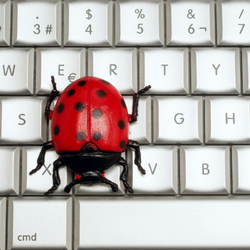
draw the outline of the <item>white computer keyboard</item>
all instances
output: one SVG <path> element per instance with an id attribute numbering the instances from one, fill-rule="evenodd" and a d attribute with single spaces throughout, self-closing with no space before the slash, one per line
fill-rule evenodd
<path id="1" fill-rule="evenodd" d="M 87 0 L 0 0 L 0 198 L 0 249 L 50 249 L 203 249 L 250 249 L 250 95 L 250 1 L 246 0 L 143 0 Z M 75 174 L 65 167 L 60 169 L 61 184 L 56 192 L 48 197 L 43 195 L 52 185 L 53 162 L 59 157 L 53 149 L 46 153 L 44 166 L 35 175 L 28 175 L 36 166 L 36 162 L 43 143 L 51 139 L 49 122 L 44 114 L 48 95 L 52 89 L 51 75 L 55 77 L 59 92 L 75 80 L 86 75 L 102 78 L 112 83 L 124 97 L 130 114 L 132 109 L 132 94 L 148 85 L 153 87 L 140 98 L 138 121 L 130 126 L 129 138 L 140 142 L 142 165 L 146 170 L 145 176 L 140 173 L 134 163 L 134 153 L 131 149 L 123 153 L 129 165 L 129 182 L 134 191 L 134 195 L 126 194 L 120 179 L 121 170 L 117 164 L 106 171 L 106 177 L 118 184 L 118 192 L 113 192 L 108 185 L 77 186 L 68 194 L 64 192 L 64 187 L 73 180 Z"/>

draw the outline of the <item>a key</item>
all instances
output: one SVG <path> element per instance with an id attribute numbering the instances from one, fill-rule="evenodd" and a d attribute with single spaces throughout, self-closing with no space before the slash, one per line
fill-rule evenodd
<path id="1" fill-rule="evenodd" d="M 6 244 L 5 240 L 6 238 L 5 234 L 6 236 L 6 198 L 1 198 L 0 201 L 0 247 L 1 249 L 5 249 Z"/>
<path id="2" fill-rule="evenodd" d="M 115 9 L 116 10 L 115 17 L 115 44 L 119 46 L 125 46 L 123 45 L 132 46 L 136 45 L 145 46 L 152 45 L 156 46 L 160 46 L 164 44 L 164 26 L 163 22 L 164 18 L 164 8 L 163 1 L 160 0 L 156 1 L 152 0 L 140 1 L 127 1 L 121 0 L 116 2 Z"/>
<path id="3" fill-rule="evenodd" d="M 43 143 L 46 139 L 46 130 L 47 132 L 46 118 L 44 114 L 46 103 L 46 98 L 36 97 L 20 97 L 16 98 L 12 97 L 0 97 L 1 117 L 1 132 L 0 143 L 3 144 L 7 143 L 14 144 L 23 144 L 27 143 L 38 144 Z"/>
<path id="4" fill-rule="evenodd" d="M 249 194 L 250 192 L 250 185 L 248 177 L 250 175 L 249 160 L 250 149 L 249 146 L 233 146 L 232 149 L 232 166 L 233 182 L 232 180 L 233 186 L 233 193 L 238 194 Z"/>
<path id="5" fill-rule="evenodd" d="M 70 84 L 81 77 L 85 76 L 85 49 L 70 49 L 66 48 L 62 49 L 54 49 L 40 48 L 37 49 L 36 58 L 36 93 L 41 94 L 48 94 L 52 91 L 51 76 L 53 75 L 57 84 L 57 90 L 62 91 Z"/>
<path id="6" fill-rule="evenodd" d="M 106 170 L 105 171 L 105 178 L 117 184 L 118 186 L 118 190 L 117 192 L 113 192 L 110 186 L 106 184 L 100 184 L 86 185 L 80 184 L 82 185 L 76 185 L 75 188 L 75 193 L 78 195 L 124 195 L 125 193 L 125 189 L 123 184 L 121 180 L 120 181 L 120 176 L 123 170 L 122 166 L 118 164 L 114 164 L 113 166 Z M 125 153 L 122 153 L 121 157 L 125 158 Z M 128 183 L 131 183 L 131 181 L 129 178 Z"/>
<path id="7" fill-rule="evenodd" d="M 75 249 L 184 249 L 238 249 L 234 246 L 239 246 L 239 249 L 246 249 L 250 248 L 250 240 L 249 236 L 250 228 L 250 218 L 249 214 L 250 206 L 250 201 L 249 197 L 245 196 L 237 199 L 226 197 L 148 197 L 118 197 L 106 198 L 82 197 L 75 200 L 75 230 L 74 245 Z"/>
<path id="8" fill-rule="evenodd" d="M 250 73 L 250 49 L 248 48 L 242 48 L 242 92 L 245 94 L 249 94 L 250 92 L 249 71 Z"/>
<path id="9" fill-rule="evenodd" d="M 154 137 L 153 142 L 159 144 L 168 143 L 195 144 L 199 144 L 203 142 L 203 110 L 202 97 L 172 97 L 154 96 L 153 101 Z"/>
<path id="10" fill-rule="evenodd" d="M 21 0 L 15 1 L 13 3 L 13 11 L 12 34 L 12 44 L 15 46 L 57 46 L 61 45 L 61 25 L 62 27 L 61 1 L 57 0 L 43 0 L 39 1 L 33 0 L 29 1 Z"/>
<path id="11" fill-rule="evenodd" d="M 178 193 L 178 161 L 177 157 L 178 151 L 177 147 L 157 146 L 140 146 L 141 156 L 141 163 L 142 167 L 146 170 L 146 175 L 142 175 L 138 170 L 138 167 L 134 164 L 135 152 L 130 150 L 128 151 L 130 158 L 131 163 L 133 167 L 132 176 L 133 189 L 136 194 L 157 194 L 161 195 L 166 194 L 174 194 Z"/>
<path id="12" fill-rule="evenodd" d="M 112 11 L 113 7 L 112 1 L 85 1 L 81 2 L 73 1 L 65 1 L 64 6 L 64 44 L 67 46 L 82 46 L 86 45 L 91 46 L 108 46 L 112 45 L 113 15 Z"/>
<path id="13" fill-rule="evenodd" d="M 8 147 L 4 146 L 6 147 L 0 147 L 0 157 L 1 161 L 0 176 L 0 184 L 1 182 L 0 190 L 0 194 L 3 195 L 18 195 L 19 193 L 19 179 L 20 159 L 20 151 L 19 147 Z"/>
<path id="14" fill-rule="evenodd" d="M 218 147 L 211 147 L 185 146 L 181 146 L 180 149 L 180 192 L 183 194 L 226 194 L 230 193 L 230 152 L 229 147 L 224 146 Z"/>
<path id="15" fill-rule="evenodd" d="M 34 49 L 29 49 L 23 48 L 19 49 L 16 48 L 12 49 L 0 49 L 0 65 L 2 66 L 0 69 L 0 83 L 1 81 L 0 89 L 0 93 L 3 94 L 8 95 L 12 94 L 17 95 L 23 95 L 32 94 L 34 86 L 33 83 L 34 61 Z"/>
<path id="16" fill-rule="evenodd" d="M 146 93 L 163 94 L 187 94 L 189 91 L 189 70 L 188 66 L 189 62 L 188 53 L 188 49 L 184 48 L 145 48 L 140 48 L 140 89 L 146 86 L 151 85 L 151 89 Z M 180 72 L 178 74 L 175 72 Z"/>
<path id="17" fill-rule="evenodd" d="M 250 28 L 249 24 L 250 20 L 250 2 L 245 0 L 236 1 L 218 0 L 217 3 L 217 44 L 225 46 L 231 45 L 235 45 L 240 46 L 238 45 L 250 46 L 250 38 L 249 36 Z"/>
<path id="18" fill-rule="evenodd" d="M 216 48 L 191 48 L 191 90 L 193 94 L 239 94 L 241 87 L 241 82 L 240 75 L 241 77 L 240 62 L 240 50 L 237 48 L 225 48 L 220 49 Z"/>
<path id="19" fill-rule="evenodd" d="M 141 96 L 139 100 L 138 114 L 137 121 L 129 125 L 129 139 L 131 139 L 139 142 L 140 143 L 145 143 L 147 144 L 151 142 L 151 97 Z M 124 98 L 128 111 L 129 114 L 133 113 L 132 112 L 132 97 L 124 96 Z"/>
<path id="20" fill-rule="evenodd" d="M 0 3 L 0 46 L 3 46 L 10 45 L 10 33 L 11 27 L 10 23 L 11 17 L 11 2 L 7 0 L 1 0 Z"/>
<path id="21" fill-rule="evenodd" d="M 52 187 L 53 183 L 53 177 L 52 179 L 53 171 L 53 162 L 58 159 L 59 155 L 53 150 L 47 151 L 45 155 L 45 161 L 43 167 L 39 171 L 32 175 L 29 175 L 29 172 L 34 169 L 37 165 L 37 159 L 41 150 L 41 146 L 37 147 L 33 146 L 34 147 L 23 147 L 22 150 L 22 194 L 27 195 L 42 195 L 46 192 Z M 66 166 L 62 166 L 59 170 L 59 174 L 61 182 L 58 188 L 54 193 L 56 195 L 68 195 L 64 191 L 64 187 L 70 182 L 72 181 L 72 171 L 66 168 Z"/>
<path id="22" fill-rule="evenodd" d="M 125 94 L 132 94 L 137 91 L 137 49 L 124 48 L 122 49 L 92 49 L 92 48 L 88 50 L 88 75 L 98 77 L 108 81 L 116 87 L 120 93 Z"/>
<path id="23" fill-rule="evenodd" d="M 66 249 L 71 250 L 72 248 L 71 244 L 72 224 L 72 198 L 60 198 L 56 197 L 52 198 L 33 198 L 10 198 L 8 205 L 8 249 Z"/>
<path id="24" fill-rule="evenodd" d="M 196 46 L 194 45 L 205 46 L 211 46 L 215 44 L 215 21 L 214 6 L 214 2 L 210 0 L 200 1 L 195 1 L 191 0 L 187 1 L 175 1 L 171 0 L 169 3 L 167 0 L 166 15 L 166 21 L 167 43 L 169 45 L 189 45 Z"/>
<path id="25" fill-rule="evenodd" d="M 236 144 L 245 144 L 250 142 L 250 129 L 249 111 L 250 99 L 246 97 L 205 97 L 205 128 L 206 143 L 216 143 L 221 144 L 225 143 Z"/>

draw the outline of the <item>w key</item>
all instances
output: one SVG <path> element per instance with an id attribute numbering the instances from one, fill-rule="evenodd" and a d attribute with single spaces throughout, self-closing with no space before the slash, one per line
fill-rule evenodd
<path id="1" fill-rule="evenodd" d="M 36 97 L 20 97 L 16 98 L 10 97 L 2 97 L 0 100 L 1 115 L 0 118 L 1 123 L 0 124 L 1 133 L 0 142 L 2 144 L 8 143 L 13 144 L 28 144 L 26 143 L 38 144 L 43 143 L 46 139 L 46 118 L 44 114 L 45 107 L 46 103 L 46 98 Z"/>

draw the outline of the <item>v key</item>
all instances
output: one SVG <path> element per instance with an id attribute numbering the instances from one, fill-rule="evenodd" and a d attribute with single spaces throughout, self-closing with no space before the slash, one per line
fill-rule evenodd
<path id="1" fill-rule="evenodd" d="M 148 163 L 150 170 L 152 175 L 154 175 L 157 165 L 157 162 L 152 170 L 150 163 Z"/>

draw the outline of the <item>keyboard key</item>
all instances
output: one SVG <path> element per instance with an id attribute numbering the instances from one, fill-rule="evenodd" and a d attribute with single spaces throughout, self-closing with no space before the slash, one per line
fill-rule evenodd
<path id="1" fill-rule="evenodd" d="M 67 46 L 81 46 L 85 45 L 92 46 L 108 46 L 112 45 L 112 37 L 113 17 L 112 8 L 113 6 L 111 1 L 87 1 L 81 2 L 73 1 L 69 1 L 64 3 L 64 16 L 65 20 L 64 24 L 64 44 Z"/>
<path id="2" fill-rule="evenodd" d="M 0 194 L 3 195 L 18 195 L 19 193 L 19 178 L 20 158 L 20 151 L 19 147 L 8 147 L 4 146 L 6 147 L 0 147 L 0 157 L 1 161 L 0 178 L 0 184 L 1 182 L 0 190 Z"/>
<path id="3" fill-rule="evenodd" d="M 6 233 L 6 198 L 1 198 L 0 201 L 0 247 L 1 249 L 5 249 L 6 241 L 5 243 L 6 235 L 5 237 Z"/>
<path id="4" fill-rule="evenodd" d="M 57 89 L 62 92 L 69 84 L 78 79 L 86 75 L 85 68 L 85 49 L 70 49 L 66 48 L 62 49 L 55 48 L 57 49 L 38 48 L 36 55 L 37 60 L 36 63 L 36 93 L 41 94 L 48 94 L 52 91 L 51 76 L 53 75 L 57 84 Z"/>
<path id="5" fill-rule="evenodd" d="M 37 165 L 37 159 L 42 147 L 40 146 L 38 147 L 34 146 L 32 147 L 23 147 L 22 150 L 22 194 L 27 195 L 42 195 L 46 192 L 52 187 L 53 183 L 52 174 L 53 176 L 53 162 L 58 159 L 59 155 L 53 150 L 47 151 L 45 155 L 45 161 L 43 167 L 39 171 L 32 175 L 29 175 L 29 172 L 34 169 Z M 61 182 L 57 190 L 52 194 L 59 195 L 68 195 L 64 191 L 65 186 L 72 181 L 72 171 L 66 168 L 66 166 L 62 166 L 59 170 L 59 174 Z"/>
<path id="6" fill-rule="evenodd" d="M 206 139 L 206 143 L 216 143 L 245 144 L 250 142 L 250 122 L 249 111 L 250 99 L 246 97 L 205 97 L 205 123 L 206 131 L 205 135 Z"/>
<path id="7" fill-rule="evenodd" d="M 9 198 L 8 233 L 8 249 L 67 249 L 71 250 L 72 226 L 72 198 L 42 198 L 37 198 L 34 197 L 30 198 Z"/>
<path id="8" fill-rule="evenodd" d="M 151 142 L 151 97 L 141 96 L 139 100 L 138 115 L 137 121 L 129 125 L 129 139 L 137 141 L 140 143 L 145 143 L 147 144 Z M 128 111 L 129 114 L 133 113 L 132 112 L 132 102 L 133 98 L 132 97 L 124 96 L 124 98 Z"/>
<path id="9" fill-rule="evenodd" d="M 249 71 L 250 73 L 250 49 L 248 48 L 242 48 L 242 92 L 245 94 L 249 94 L 250 92 Z"/>
<path id="10" fill-rule="evenodd" d="M 46 139 L 47 129 L 46 118 L 44 114 L 45 107 L 47 102 L 46 98 L 34 97 L 20 97 L 16 98 L 12 97 L 0 97 L 1 115 L 1 132 L 0 143 L 3 144 L 9 143 L 12 144 L 23 144 L 27 143 L 40 144 L 47 140 Z"/>
<path id="11" fill-rule="evenodd" d="M 243 0 L 238 1 L 219 0 L 217 3 L 217 45 L 235 45 L 240 46 L 238 45 L 249 46 L 250 44 L 250 38 L 249 36 L 250 28 L 249 24 L 250 20 L 250 2 Z"/>
<path id="12" fill-rule="evenodd" d="M 241 87 L 241 81 L 240 77 L 241 73 L 240 66 L 240 50 L 237 48 L 227 48 L 223 49 L 213 48 L 191 48 L 191 84 L 192 94 L 239 94 Z"/>
<path id="13" fill-rule="evenodd" d="M 113 166 L 106 170 L 105 171 L 105 178 L 117 184 L 118 186 L 118 190 L 117 192 L 113 192 L 110 186 L 106 184 L 102 184 L 84 185 L 83 184 L 75 186 L 75 193 L 78 195 L 100 195 L 104 196 L 109 195 L 124 195 L 125 193 L 125 189 L 123 184 L 121 180 L 120 181 L 120 176 L 123 170 L 123 168 L 118 164 L 114 164 Z M 125 153 L 126 152 L 122 153 L 122 157 L 125 158 Z M 128 180 L 129 185 L 131 182 L 131 180 Z"/>
<path id="14" fill-rule="evenodd" d="M 34 49 L 29 49 L 23 48 L 19 49 L 15 48 L 13 49 L 0 49 L 0 66 L 1 64 L 0 79 L 1 84 L 0 87 L 0 93 L 7 95 L 26 95 L 33 94 L 33 90 L 34 86 L 33 84 L 34 60 Z"/>
<path id="15" fill-rule="evenodd" d="M 141 1 L 126 1 L 123 0 L 116 2 L 115 25 L 115 44 L 119 46 L 124 45 L 132 46 L 136 45 L 145 46 L 152 45 L 156 46 L 160 46 L 164 44 L 164 26 L 163 22 L 164 18 L 164 8 L 163 1 L 158 0 L 158 1 L 151 0 Z"/>
<path id="16" fill-rule="evenodd" d="M 190 147 L 186 146 L 182 146 L 180 149 L 180 190 L 181 194 L 230 194 L 230 151 L 229 147 L 224 146 L 218 147 L 200 147 L 196 146 Z"/>
<path id="17" fill-rule="evenodd" d="M 152 88 L 146 93 L 161 94 L 187 94 L 189 91 L 189 60 L 188 55 L 189 53 L 187 48 L 177 48 L 140 48 L 140 90 L 146 86 L 151 85 Z M 177 74 L 176 72 L 181 72 Z"/>
<path id="18" fill-rule="evenodd" d="M 121 94 L 132 94 L 137 91 L 137 49 L 124 48 L 122 49 L 94 49 L 92 48 L 88 50 L 88 75 L 98 77 L 104 79 L 109 82 L 116 87 Z"/>
<path id="19" fill-rule="evenodd" d="M 3 46 L 10 45 L 10 34 L 11 26 L 10 28 L 11 12 L 11 2 L 7 0 L 1 0 L 0 3 L 0 46 Z"/>
<path id="20" fill-rule="evenodd" d="M 166 25 L 167 39 L 167 45 L 174 45 L 211 46 L 215 44 L 215 21 L 214 6 L 214 2 L 210 0 L 200 1 L 188 0 L 190 1 L 171 1 L 167 3 Z"/>
<path id="21" fill-rule="evenodd" d="M 15 46 L 57 46 L 61 45 L 61 27 L 62 23 L 61 18 L 61 0 L 43 0 L 39 1 L 33 0 L 29 1 L 23 0 L 13 1 L 13 12 L 12 35 L 12 44 Z"/>
<path id="22" fill-rule="evenodd" d="M 90 197 L 80 198 L 75 200 L 75 232 L 74 245 L 75 249 L 183 249 L 224 249 L 237 248 L 246 249 L 250 248 L 250 240 L 249 236 L 250 224 L 250 218 L 249 214 L 250 206 L 250 198 L 245 196 L 237 199 L 226 197 L 178 197 L 127 197 L 97 198 Z"/>
<path id="23" fill-rule="evenodd" d="M 187 144 L 185 143 L 194 144 L 198 144 L 202 143 L 203 139 L 203 110 L 202 97 L 172 97 L 156 96 L 153 98 L 154 134 L 154 143 L 161 144 L 167 143 L 169 144 L 176 143 Z"/>
<path id="24" fill-rule="evenodd" d="M 250 185 L 248 177 L 250 173 L 249 162 L 249 158 L 250 150 L 249 146 L 233 146 L 232 149 L 232 164 L 233 182 L 232 180 L 233 186 L 233 193 L 236 194 L 250 194 Z"/>
<path id="25" fill-rule="evenodd" d="M 138 167 L 134 164 L 134 160 L 135 156 L 132 150 L 129 151 L 129 155 L 133 166 L 132 178 L 133 188 L 135 194 L 151 194 L 157 195 L 170 194 L 174 194 L 178 193 L 178 165 L 177 154 L 178 150 L 177 147 L 155 146 L 140 146 L 142 166 L 146 171 L 146 175 L 142 175 L 138 170 Z"/>

